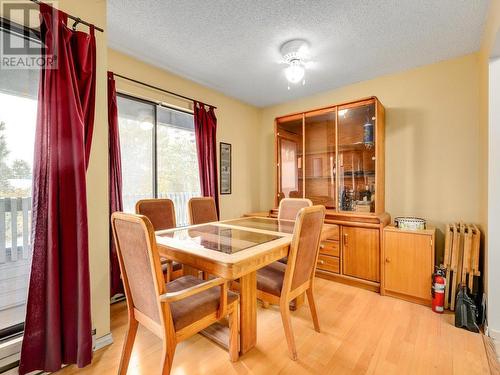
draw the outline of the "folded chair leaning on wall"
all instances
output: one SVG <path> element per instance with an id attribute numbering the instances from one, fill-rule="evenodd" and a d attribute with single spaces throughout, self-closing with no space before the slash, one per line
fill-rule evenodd
<path id="1" fill-rule="evenodd" d="M 145 216 L 115 212 L 112 216 L 112 228 L 127 300 L 129 323 L 120 363 L 119 374 L 126 374 L 139 323 L 163 340 L 162 373 L 169 375 L 177 343 L 188 338 L 229 314 L 230 331 L 229 348 L 230 359 L 235 362 L 238 358 L 238 312 L 239 300 L 238 295 L 229 291 L 227 281 L 221 278 L 204 281 L 191 276 L 183 276 L 165 285 L 152 224 Z"/>

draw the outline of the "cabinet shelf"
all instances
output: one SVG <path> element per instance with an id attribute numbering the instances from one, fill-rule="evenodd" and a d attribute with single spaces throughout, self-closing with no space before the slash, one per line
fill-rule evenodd
<path id="1" fill-rule="evenodd" d="M 336 152 L 334 151 L 336 150 L 320 150 L 318 151 L 309 151 L 305 153 L 300 153 L 296 155 L 301 156 L 310 156 L 326 154 L 330 154 L 334 156 Z"/>
<path id="2" fill-rule="evenodd" d="M 356 151 L 368 151 L 366 152 L 373 151 L 374 153 L 374 149 L 373 145 L 369 147 L 363 142 L 359 142 L 357 143 L 347 144 L 343 144 L 339 145 L 339 152 Z"/>
<path id="3" fill-rule="evenodd" d="M 304 180 L 302 179 L 308 180 L 312 180 L 317 179 L 321 180 L 322 179 L 331 179 L 331 176 L 307 176 L 303 177 L 298 177 L 299 180 Z M 355 178 L 374 177 L 375 175 L 375 171 L 368 171 L 370 172 L 365 172 L 361 174 L 354 174 L 354 179 Z M 340 176 L 342 176 L 345 178 L 352 178 L 353 174 L 347 172 Z M 334 178 L 335 180 L 335 175 Z"/>
<path id="4" fill-rule="evenodd" d="M 366 172 L 359 173 L 345 172 L 344 171 L 343 177 L 350 178 L 352 178 L 354 174 L 355 179 L 356 178 L 363 177 L 371 177 L 375 176 L 375 171 L 364 171 Z M 341 175 L 342 177 L 342 174 Z"/>
<path id="5" fill-rule="evenodd" d="M 304 180 L 302 179 L 309 180 L 316 180 L 329 179 L 332 177 L 328 176 L 306 176 L 303 178 L 304 177 L 299 177 L 299 180 Z"/>

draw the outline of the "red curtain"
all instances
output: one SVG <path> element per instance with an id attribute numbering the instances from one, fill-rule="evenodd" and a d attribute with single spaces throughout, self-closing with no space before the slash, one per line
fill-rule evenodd
<path id="1" fill-rule="evenodd" d="M 213 107 L 205 108 L 205 104 L 198 102 L 194 102 L 194 122 L 198 159 L 201 190 L 203 196 L 209 196 L 214 198 L 216 204 L 218 216 L 220 217 L 219 212 L 217 173 L 216 138 L 217 121 Z"/>
<path id="2" fill-rule="evenodd" d="M 90 35 L 73 31 L 66 26 L 68 15 L 42 3 L 40 9 L 42 25 L 41 32 L 45 57 L 57 56 L 56 65 L 47 65 L 42 68 L 40 82 L 34 156 L 32 232 L 33 256 L 28 296 L 27 309 L 19 372 L 23 374 L 36 370 L 51 372 L 59 370 L 62 364 L 77 364 L 80 368 L 90 363 L 92 356 L 91 318 L 86 188 L 86 169 L 91 140 L 95 95 L 95 40 L 92 28 Z"/>
<path id="3" fill-rule="evenodd" d="M 114 212 L 123 210 L 122 197 L 122 180 L 121 157 L 118 117 L 116 90 L 114 77 L 112 72 L 108 72 L 108 124 L 109 168 L 109 211 L 110 215 Z M 120 276 L 120 271 L 118 258 L 110 226 L 110 293 L 110 297 L 123 292 L 123 285 Z"/>

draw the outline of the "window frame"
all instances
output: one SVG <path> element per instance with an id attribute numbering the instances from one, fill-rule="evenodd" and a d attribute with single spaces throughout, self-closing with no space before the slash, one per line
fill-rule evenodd
<path id="1" fill-rule="evenodd" d="M 183 109 L 160 102 L 143 98 L 123 92 L 124 91 L 117 90 L 117 98 L 120 97 L 130 100 L 132 100 L 146 104 L 152 105 L 154 109 L 152 139 L 152 168 L 153 166 L 152 175 L 152 184 L 153 198 L 158 200 L 158 181 L 157 177 L 158 173 L 157 169 L 158 167 L 157 147 L 158 117 L 158 108 L 160 107 L 171 110 L 185 113 L 193 116 L 193 122 L 194 120 L 194 111 Z M 198 166 L 198 174 L 199 172 L 199 164 Z M 119 116 L 119 110 L 118 112 L 118 118 Z M 200 192 L 201 190 L 201 184 L 200 186 Z"/>
<path id="2" fill-rule="evenodd" d="M 21 349 L 21 345 L 24 334 L 24 331 L 25 321 L 0 330 L 0 343 L 5 345 L 0 352 L 0 372 L 7 371 L 18 366 L 19 362 L 19 354 Z M 40 45 L 40 48 L 43 48 L 40 31 L 17 23 L 3 17 L 0 17 L 0 34 L 6 33 L 15 35 L 28 41 L 36 43 Z M 2 39 L 5 35 L 0 35 Z M 29 294 L 27 290 L 25 294 Z"/>
<path id="3" fill-rule="evenodd" d="M 0 30 L 12 34 L 19 36 L 29 41 L 38 43 L 42 46 L 41 37 L 41 32 L 38 30 L 17 23 L 5 18 L 0 17 Z"/>

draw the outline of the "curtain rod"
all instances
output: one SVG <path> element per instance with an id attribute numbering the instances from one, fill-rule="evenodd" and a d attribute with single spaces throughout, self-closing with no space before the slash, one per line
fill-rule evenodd
<path id="1" fill-rule="evenodd" d="M 85 21 L 78 17 L 76 17 L 66 13 L 68 17 L 74 21 L 75 21 L 73 27 L 80 23 L 90 27 L 90 26 L 94 26 L 95 30 L 102 32 L 104 32 L 105 31 L 101 28 L 91 24 L 90 23 Z M 39 5 L 42 4 L 46 4 L 41 1 L 37 0 L 30 0 L 30 1 Z M 49 5 L 49 6 L 51 5 L 47 4 L 45 5 Z"/>
<path id="2" fill-rule="evenodd" d="M 115 76 L 132 82 L 164 93 L 181 98 L 185 100 L 193 102 L 197 102 L 203 105 L 216 109 L 218 108 L 214 106 L 186 96 L 167 90 L 161 88 L 156 86 L 151 85 L 147 83 L 136 80 L 119 74 L 113 72 L 114 77 Z"/>

